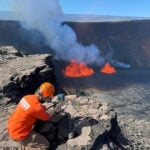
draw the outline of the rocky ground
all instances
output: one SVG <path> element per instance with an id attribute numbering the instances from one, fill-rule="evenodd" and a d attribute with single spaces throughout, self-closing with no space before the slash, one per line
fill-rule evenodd
<path id="1" fill-rule="evenodd" d="M 150 132 L 149 128 L 150 122 L 150 108 L 149 110 L 150 105 L 149 101 L 150 97 L 149 92 L 150 94 L 150 82 L 149 78 L 150 72 L 146 69 L 142 69 L 136 70 L 130 69 L 128 70 L 117 70 L 117 73 L 113 75 L 108 75 L 100 74 L 98 70 L 93 76 L 85 78 L 78 79 L 78 78 L 69 79 L 61 76 L 58 79 L 60 84 L 70 93 L 74 93 L 74 92 L 85 95 L 92 95 L 98 97 L 103 104 L 105 102 L 111 104 L 113 108 L 114 108 L 118 115 L 118 121 L 124 135 L 134 146 L 128 149 L 149 149 L 150 141 Z M 62 70 L 64 66 L 59 66 L 59 70 L 56 69 L 56 74 L 60 74 L 60 70 Z M 59 62 L 55 62 L 58 66 Z"/>
<path id="2" fill-rule="evenodd" d="M 72 93 L 74 92 L 85 95 L 94 95 L 99 98 L 101 102 L 106 102 L 112 105 L 115 110 L 116 112 L 117 110 L 119 124 L 123 127 L 122 131 L 124 131 L 124 135 L 127 135 L 129 140 L 133 141 L 137 144 L 134 145 L 148 145 L 150 136 L 149 123 L 150 125 L 150 114 L 149 116 L 150 111 L 149 109 L 150 105 L 149 101 L 150 97 L 149 92 L 150 94 L 150 82 L 149 77 L 150 73 L 148 69 L 135 69 L 137 70 L 130 68 L 132 69 L 126 70 L 121 70 L 117 69 L 117 73 L 112 75 L 100 74 L 99 69 L 97 69 L 97 70 L 93 76 L 79 79 L 75 78 L 71 78 L 69 79 L 64 77 L 60 77 L 58 78 L 59 82 L 63 87 L 64 84 L 64 88 L 67 89 L 68 93 Z M 56 74 L 60 74 L 60 70 L 64 69 L 64 65 L 60 66 L 59 64 L 59 69 L 57 70 L 56 68 Z M 59 62 L 55 62 L 58 66 Z M 136 149 L 142 149 L 140 147 Z M 143 139 L 141 136 L 145 137 Z M 145 139 L 147 142 L 145 143 Z"/>
<path id="3" fill-rule="evenodd" d="M 33 92 L 40 83 L 47 80 L 52 82 L 57 86 L 59 82 L 67 94 L 77 94 L 77 96 L 72 99 L 67 99 L 62 109 L 46 124 L 44 124 L 44 128 L 37 127 L 36 129 L 47 137 L 51 144 L 51 149 L 66 150 L 66 149 L 73 150 L 77 149 L 94 150 L 118 150 L 116 149 L 125 150 L 146 150 L 150 149 L 150 132 L 149 128 L 150 124 L 149 95 L 150 83 L 148 77 L 150 72 L 146 71 L 142 73 L 137 71 L 124 73 L 120 72 L 112 77 L 106 77 L 99 74 L 87 79 L 71 79 L 60 77 L 56 80 L 51 62 L 51 56 L 46 54 L 25 56 L 13 47 L 0 47 L 0 73 L 0 111 L 1 109 L 0 118 L 0 149 L 17 149 L 18 145 L 9 138 L 7 132 L 7 120 L 10 114 L 14 109 L 21 96 Z M 51 103 L 45 104 L 46 106 L 51 105 Z M 87 86 L 90 82 L 91 87 Z M 57 73 L 57 68 L 54 72 Z M 56 90 L 59 92 L 60 88 Z"/>

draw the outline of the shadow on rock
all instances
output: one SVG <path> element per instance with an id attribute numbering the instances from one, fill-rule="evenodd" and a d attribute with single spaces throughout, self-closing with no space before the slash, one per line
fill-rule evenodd
<path id="1" fill-rule="evenodd" d="M 101 134 L 98 136 L 96 138 L 93 145 L 92 144 L 91 150 L 98 150 L 102 149 L 104 145 L 108 148 L 106 149 L 113 150 L 127 150 L 126 146 L 129 146 L 130 145 L 130 141 L 124 137 L 124 135 L 122 133 L 117 121 L 117 114 L 115 114 L 115 117 L 111 119 L 111 127 L 109 131 L 106 131 L 102 134 Z"/>
<path id="2" fill-rule="evenodd" d="M 49 121 L 45 121 L 37 120 L 37 121 L 34 127 L 34 131 L 39 133 L 46 137 L 50 143 L 50 150 L 56 150 L 58 146 L 66 143 L 67 141 L 67 140 L 75 138 L 81 135 L 82 128 L 90 125 L 92 126 L 96 124 L 97 124 L 98 121 L 90 117 L 81 117 L 71 118 L 70 114 L 65 112 L 64 114 L 62 113 L 58 113 L 53 116 Z"/>

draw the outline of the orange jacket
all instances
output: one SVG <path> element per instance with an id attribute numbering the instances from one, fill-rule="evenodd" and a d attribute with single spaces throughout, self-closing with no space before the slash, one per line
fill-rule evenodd
<path id="1" fill-rule="evenodd" d="M 34 95 L 28 95 L 24 97 L 20 100 L 20 101 L 16 108 L 8 120 L 8 132 L 11 138 L 15 140 L 21 140 L 25 139 L 27 135 L 31 132 L 32 128 L 32 126 L 38 118 L 39 119 L 45 121 L 49 119 L 50 117 L 50 116 L 46 111 L 39 101 L 38 102 L 38 97 Z"/>

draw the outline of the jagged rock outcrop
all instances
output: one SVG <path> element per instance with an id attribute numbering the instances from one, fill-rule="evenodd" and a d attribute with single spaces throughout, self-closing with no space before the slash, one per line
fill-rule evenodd
<path id="1" fill-rule="evenodd" d="M 53 70 L 53 66 L 50 59 L 51 55 L 49 54 L 37 55 L 39 54 L 31 55 L 24 55 L 13 47 L 11 46 L 7 46 L 5 47 L 0 47 L 0 61 L 1 65 L 0 70 L 1 74 L 0 75 L 1 80 L 0 81 L 0 85 L 1 93 L 3 93 L 5 97 L 10 97 L 12 101 L 16 102 L 25 94 L 33 93 L 38 86 L 39 85 L 44 81 L 50 81 L 54 83 L 56 82 L 55 75 L 54 77 Z"/>

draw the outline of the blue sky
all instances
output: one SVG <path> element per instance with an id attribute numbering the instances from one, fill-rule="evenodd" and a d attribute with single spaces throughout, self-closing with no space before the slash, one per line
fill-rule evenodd
<path id="1" fill-rule="evenodd" d="M 150 0 L 60 0 L 60 2 L 63 12 L 67 14 L 88 14 L 105 15 L 124 16 L 133 16 L 146 17 L 150 17 Z M 11 10 L 10 5 L 10 1 L 12 0 L 0 0 L 0 11 Z"/>

